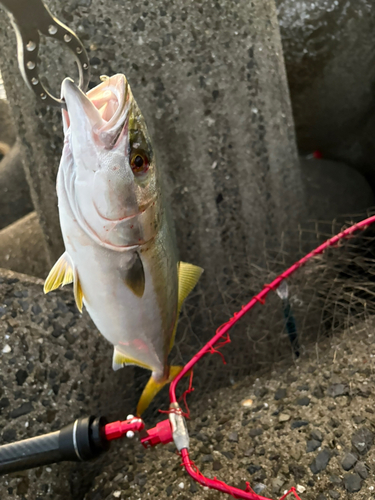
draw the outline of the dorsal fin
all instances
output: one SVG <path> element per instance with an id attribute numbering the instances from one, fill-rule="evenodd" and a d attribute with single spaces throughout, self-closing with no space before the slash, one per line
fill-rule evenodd
<path id="1" fill-rule="evenodd" d="M 203 272 L 203 268 L 184 262 L 180 262 L 178 272 L 178 314 L 180 313 L 182 306 L 183 302 L 191 292 L 196 285 L 199 279 Z"/>
<path id="2" fill-rule="evenodd" d="M 180 262 L 178 270 L 178 305 L 176 321 L 172 335 L 170 345 L 170 351 L 174 344 L 175 337 L 176 333 L 178 320 L 181 310 L 183 302 L 194 288 L 203 272 L 203 268 L 184 262 Z"/>

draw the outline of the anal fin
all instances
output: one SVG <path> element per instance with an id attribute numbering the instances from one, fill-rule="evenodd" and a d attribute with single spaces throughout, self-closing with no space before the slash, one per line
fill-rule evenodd
<path id="1" fill-rule="evenodd" d="M 171 366 L 169 372 L 168 378 L 159 382 L 155 380 L 154 376 L 151 376 L 143 391 L 137 406 L 137 416 L 141 416 L 148 407 L 154 398 L 163 387 L 173 381 L 176 376 L 180 373 L 183 368 L 182 366 Z"/>
<path id="2" fill-rule="evenodd" d="M 141 362 L 136 359 L 124 354 L 116 347 L 114 349 L 112 367 L 114 371 L 116 371 L 122 368 L 126 365 L 135 365 L 150 370 L 152 370 L 152 368 L 144 363 Z"/>

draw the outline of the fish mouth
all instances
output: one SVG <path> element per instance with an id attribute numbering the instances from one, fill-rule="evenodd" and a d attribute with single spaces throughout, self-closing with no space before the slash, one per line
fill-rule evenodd
<path id="1" fill-rule="evenodd" d="M 88 121 L 92 130 L 106 146 L 111 146 L 116 139 L 126 123 L 130 104 L 133 97 L 128 83 L 125 76 L 120 73 L 111 77 L 106 77 L 101 84 L 84 94 L 70 78 L 66 78 L 62 84 L 61 97 L 65 100 L 67 110 L 63 109 L 63 124 L 65 133 L 71 128 L 79 128 L 83 118 Z"/>
<path id="2" fill-rule="evenodd" d="M 127 102 L 130 96 L 130 89 L 127 81 L 124 75 L 119 74 L 111 77 L 105 77 L 100 85 L 91 90 L 87 94 L 87 96 L 98 111 L 103 121 L 103 129 L 109 130 L 124 123 L 123 117 Z"/>

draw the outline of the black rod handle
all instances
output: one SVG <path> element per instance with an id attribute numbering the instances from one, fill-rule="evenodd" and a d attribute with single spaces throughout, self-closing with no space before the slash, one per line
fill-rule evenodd
<path id="1" fill-rule="evenodd" d="M 85 461 L 96 457 L 109 448 L 109 443 L 106 439 L 104 434 L 105 418 L 86 417 L 80 419 L 58 431 L 24 440 L 0 446 L 0 474 L 4 474 L 36 467 L 63 461 Z"/>

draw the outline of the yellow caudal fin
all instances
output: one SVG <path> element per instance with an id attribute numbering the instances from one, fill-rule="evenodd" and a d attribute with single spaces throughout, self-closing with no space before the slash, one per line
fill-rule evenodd
<path id="1" fill-rule="evenodd" d="M 71 260 L 67 252 L 65 252 L 54 265 L 46 279 L 44 286 L 44 293 L 48 293 L 51 291 L 70 283 L 74 282 L 74 292 L 75 300 L 78 308 L 82 313 L 83 295 L 77 272 L 73 267 Z"/>
<path id="2" fill-rule="evenodd" d="M 137 416 L 141 416 L 148 407 L 153 399 L 160 390 L 167 384 L 173 381 L 175 377 L 179 374 L 183 367 L 181 366 L 170 366 L 169 376 L 166 380 L 159 382 L 156 381 L 152 375 L 144 389 L 137 406 Z"/>
<path id="3" fill-rule="evenodd" d="M 177 327 L 178 318 L 184 301 L 196 285 L 203 272 L 203 268 L 184 262 L 180 262 L 178 272 L 178 303 L 177 318 L 176 322 L 171 339 L 170 346 L 170 350 L 173 348 Z"/>

